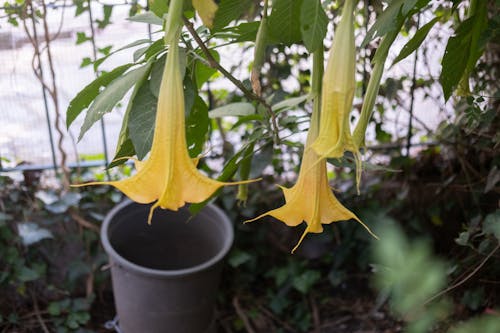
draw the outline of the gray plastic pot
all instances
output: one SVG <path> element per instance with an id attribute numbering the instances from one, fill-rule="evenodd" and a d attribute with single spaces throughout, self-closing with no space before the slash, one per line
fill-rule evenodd
<path id="1" fill-rule="evenodd" d="M 125 201 L 114 208 L 106 217 L 101 229 L 102 244 L 110 259 L 113 290 L 120 331 L 124 333 L 197 333 L 214 332 L 214 306 L 223 259 L 228 252 L 233 242 L 233 227 L 227 216 L 218 208 L 213 205 L 208 205 L 193 218 L 186 207 L 175 212 L 156 208 L 151 225 L 146 224 L 150 206 Z"/>

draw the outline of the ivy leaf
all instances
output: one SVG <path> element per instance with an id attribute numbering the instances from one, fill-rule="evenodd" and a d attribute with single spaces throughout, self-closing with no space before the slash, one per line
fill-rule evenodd
<path id="1" fill-rule="evenodd" d="M 83 32 L 77 32 L 77 36 L 76 45 L 79 45 L 87 41 L 91 40 L 91 37 L 85 36 L 87 35 Z"/>
<path id="2" fill-rule="evenodd" d="M 416 31 L 415 35 L 404 45 L 399 54 L 394 60 L 392 66 L 405 58 L 411 54 L 420 46 L 427 36 L 429 32 L 436 22 L 440 21 L 440 17 L 436 17 Z"/>
<path id="3" fill-rule="evenodd" d="M 88 85 L 75 96 L 70 102 L 67 110 L 66 119 L 66 124 L 68 128 L 76 118 L 83 110 L 89 106 L 92 101 L 96 98 L 100 91 L 100 88 L 108 86 L 112 81 L 123 74 L 126 70 L 130 68 L 133 64 L 125 64 L 114 69 L 110 72 L 104 73 Z"/>
<path id="4" fill-rule="evenodd" d="M 275 0 L 273 3 L 273 7 L 268 23 L 269 24 L 268 29 L 270 36 L 272 36 L 275 41 L 288 45 L 301 41 L 300 20 L 300 13 L 302 2 L 302 0 Z"/>
<path id="5" fill-rule="evenodd" d="M 311 53 L 323 46 L 323 41 L 326 35 L 328 22 L 328 19 L 322 7 L 320 0 L 307 0 L 302 2 L 300 20 L 301 24 L 300 25 L 302 38 L 307 49 Z"/>
<path id="6" fill-rule="evenodd" d="M 111 5 L 103 5 L 103 19 L 101 20 L 96 20 L 99 29 L 103 29 L 112 22 L 109 21 L 112 13 L 113 6 Z"/>
<path id="7" fill-rule="evenodd" d="M 131 107 L 128 124 L 129 136 L 133 144 L 138 159 L 142 160 L 150 150 L 153 138 L 157 104 L 157 98 L 152 93 L 149 86 L 149 81 L 145 81 L 138 90 Z"/>
<path id="8" fill-rule="evenodd" d="M 84 57 L 82 60 L 81 65 L 80 63 L 80 68 L 83 68 L 92 64 L 92 62 L 91 58 L 87 57 Z"/>
<path id="9" fill-rule="evenodd" d="M 102 118 L 106 113 L 111 112 L 113 108 L 136 83 L 144 77 L 148 73 L 152 63 L 146 63 L 148 64 L 128 72 L 112 81 L 96 98 L 88 110 L 83 124 L 81 128 L 78 140 L 80 140 L 93 124 Z"/>
<path id="10" fill-rule="evenodd" d="M 219 2 L 219 7 L 215 15 L 213 27 L 213 30 L 216 31 L 220 30 L 225 27 L 231 22 L 238 19 L 243 13 L 251 4 L 251 0 L 223 0 Z"/>

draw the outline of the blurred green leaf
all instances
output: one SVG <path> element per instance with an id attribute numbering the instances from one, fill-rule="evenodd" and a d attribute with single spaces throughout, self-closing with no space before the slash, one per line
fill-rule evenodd
<path id="1" fill-rule="evenodd" d="M 229 263 L 231 267 L 235 268 L 247 262 L 253 258 L 249 253 L 239 250 L 234 250 L 229 257 L 228 262 Z"/>
<path id="2" fill-rule="evenodd" d="M 237 102 L 235 103 L 231 103 L 212 110 L 208 114 L 211 119 L 229 116 L 235 116 L 233 117 L 242 116 L 246 116 L 250 115 L 255 114 L 255 108 L 253 104 L 245 102 Z"/>
<path id="3" fill-rule="evenodd" d="M 252 0 L 221 0 L 218 5 L 218 9 L 216 12 L 214 20 L 213 31 L 218 31 L 227 26 L 231 22 L 239 18 L 250 5 L 252 4 Z"/>
<path id="4" fill-rule="evenodd" d="M 309 291 L 314 284 L 320 280 L 321 276 L 321 275 L 318 271 L 312 270 L 308 270 L 297 276 L 293 277 L 292 283 L 295 289 L 296 289 L 302 293 L 305 294 Z"/>
<path id="5" fill-rule="evenodd" d="M 435 17 L 435 18 L 417 30 L 414 36 L 404 45 L 399 54 L 393 61 L 392 66 L 400 61 L 404 59 L 414 52 L 423 42 L 434 25 L 437 22 L 442 18 L 440 17 Z"/>
<path id="6" fill-rule="evenodd" d="M 324 11 L 320 0 L 307 0 L 302 2 L 300 17 L 300 27 L 303 41 L 308 51 L 311 53 L 323 47 L 323 41 L 326 35 L 328 22 L 328 19 Z"/>
<path id="7" fill-rule="evenodd" d="M 487 215 L 483 223 L 483 232 L 488 235 L 494 235 L 500 242 L 500 209 L 498 209 L 493 213 Z"/>
<path id="8" fill-rule="evenodd" d="M 300 15 L 302 0 L 274 0 L 272 10 L 268 20 L 269 28 L 269 34 L 273 39 L 274 41 L 288 45 L 299 42 L 301 39 L 301 32 Z M 305 0 L 310 1 L 312 0 Z"/>

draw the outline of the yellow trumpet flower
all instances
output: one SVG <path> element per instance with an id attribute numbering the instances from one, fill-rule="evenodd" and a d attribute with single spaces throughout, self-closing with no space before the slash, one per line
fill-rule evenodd
<path id="1" fill-rule="evenodd" d="M 268 215 L 272 216 L 290 226 L 296 226 L 305 221 L 307 226 L 299 241 L 292 251 L 292 254 L 297 249 L 303 240 L 307 233 L 320 233 L 324 230 L 322 224 L 328 224 L 339 221 L 353 219 L 362 224 L 369 233 L 376 237 L 371 231 L 359 218 L 340 203 L 333 194 L 328 181 L 325 158 L 318 162 L 319 156 L 310 147 L 310 143 L 315 137 L 315 131 L 312 125 L 308 135 L 297 182 L 292 188 L 279 187 L 283 190 L 286 202 L 282 207 L 272 210 L 245 222 L 251 222 Z"/>
<path id="2" fill-rule="evenodd" d="M 187 147 L 185 129 L 183 81 L 181 76 L 178 40 L 181 26 L 178 20 L 167 20 L 168 25 L 166 39 L 169 50 L 162 78 L 156 116 L 153 141 L 149 158 L 145 162 L 135 163 L 139 167 L 136 174 L 127 179 L 116 181 L 86 183 L 75 186 L 98 185 L 108 184 L 116 187 L 134 201 L 140 203 L 150 203 L 156 201 L 149 212 L 148 223 L 150 223 L 154 209 L 158 207 L 165 209 L 176 210 L 188 203 L 198 203 L 207 199 L 219 188 L 225 185 L 245 183 L 250 181 L 227 183 L 214 180 L 199 172 L 196 167 L 196 160 L 190 158 Z M 175 5 L 183 1 L 173 1 Z M 178 10 L 182 14 L 182 4 Z M 174 15 L 169 13 L 169 18 Z"/>
<path id="3" fill-rule="evenodd" d="M 308 132 L 300 169 L 296 184 L 290 188 L 280 187 L 283 191 L 286 203 L 282 206 L 276 209 L 272 210 L 245 222 L 251 222 L 268 215 L 272 216 L 290 226 L 296 226 L 305 221 L 307 226 L 296 246 L 293 248 L 292 253 L 298 248 L 305 237 L 308 233 L 321 233 L 323 230 L 323 224 L 328 224 L 339 221 L 353 219 L 360 223 L 371 235 L 377 238 L 371 231 L 357 216 L 342 205 L 333 194 L 328 181 L 326 165 L 326 160 L 321 158 L 310 146 L 318 136 L 319 118 L 320 105 L 318 100 L 319 96 L 315 96 L 314 107 L 310 127 Z M 322 52 L 315 52 L 315 59 L 316 67 L 319 62 L 322 69 Z M 318 75 L 318 71 L 313 70 L 313 79 L 314 81 L 314 75 Z M 315 84 L 313 81 L 313 94 Z"/>
<path id="4" fill-rule="evenodd" d="M 323 78 L 321 106 L 321 123 L 317 139 L 312 143 L 312 147 L 321 158 L 341 158 L 345 151 L 351 151 L 355 156 L 357 175 L 356 173 L 357 185 L 359 183 L 361 168 L 359 148 L 355 143 L 351 134 L 349 117 L 352 107 L 355 89 L 355 63 L 354 20 L 353 13 L 355 1 L 351 0 L 346 0 L 342 12 L 342 16 L 334 37 L 333 44 L 329 52 L 329 57 Z"/>

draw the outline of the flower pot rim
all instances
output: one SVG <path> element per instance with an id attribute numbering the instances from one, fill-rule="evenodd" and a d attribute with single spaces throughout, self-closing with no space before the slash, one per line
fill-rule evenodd
<path id="1" fill-rule="evenodd" d="M 102 244 L 109 257 L 112 258 L 112 265 L 118 264 L 136 273 L 143 275 L 162 278 L 175 278 L 187 276 L 206 270 L 214 266 L 226 256 L 232 245 L 234 237 L 234 233 L 232 223 L 224 212 L 218 207 L 212 203 L 207 204 L 198 214 L 203 214 L 205 210 L 209 210 L 216 215 L 223 227 L 227 233 L 223 241 L 224 243 L 222 247 L 215 256 L 200 264 L 188 268 L 167 270 L 148 268 L 134 263 L 126 259 L 115 250 L 111 244 L 108 235 L 108 229 L 113 219 L 121 210 L 130 205 L 141 205 L 129 199 L 126 199 L 117 205 L 107 214 L 101 227 L 100 235 Z M 186 209 L 185 206 L 179 209 Z"/>

